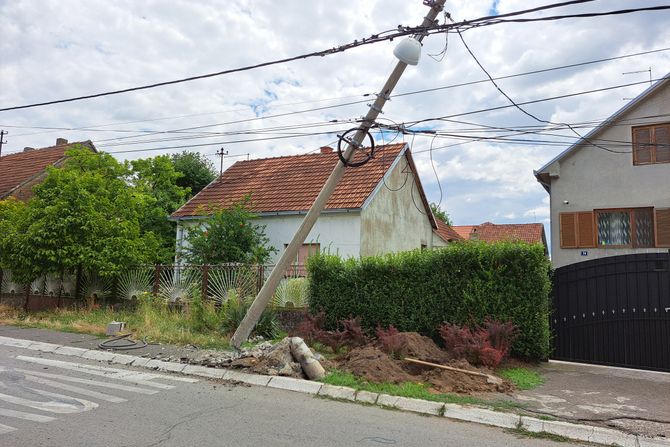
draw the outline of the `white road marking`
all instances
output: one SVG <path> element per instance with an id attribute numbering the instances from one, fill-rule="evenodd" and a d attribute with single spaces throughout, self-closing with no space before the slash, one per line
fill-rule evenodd
<path id="1" fill-rule="evenodd" d="M 32 421 L 37 422 L 43 423 L 52 421 L 57 419 L 53 417 L 19 411 L 12 410 L 0 408 L 0 416 L 10 417 Z"/>
<path id="2" fill-rule="evenodd" d="M 16 359 L 32 363 L 55 367 L 68 370 L 76 371 L 88 374 L 100 376 L 132 382 L 137 384 L 166 390 L 173 389 L 174 385 L 167 385 L 148 381 L 154 378 L 163 378 L 163 375 L 146 374 L 123 370 L 109 368 L 97 367 L 90 365 L 47 359 L 22 356 L 17 356 Z"/>
<path id="3" fill-rule="evenodd" d="M 15 431 L 17 429 L 15 428 L 1 424 L 0 425 L 0 434 L 3 434 Z"/>
<path id="4" fill-rule="evenodd" d="M 74 398 L 59 394 L 31 388 L 27 388 L 36 393 L 48 397 L 52 397 L 60 400 L 42 401 L 35 401 L 14 396 L 0 393 L 0 400 L 13 404 L 25 406 L 43 411 L 62 414 L 68 414 L 85 412 L 98 407 L 98 404 L 84 399 Z M 66 401 L 75 401 L 81 405 L 68 403 Z"/>
<path id="5" fill-rule="evenodd" d="M 102 382 L 94 380 L 66 376 L 35 371 L 16 369 L 16 371 L 36 376 L 64 381 L 89 385 L 100 387 L 120 390 L 134 393 L 150 395 L 159 393 L 160 391 L 149 389 L 113 383 Z"/>
<path id="6" fill-rule="evenodd" d="M 106 401 L 115 403 L 126 402 L 127 400 L 119 397 L 71 385 L 63 384 L 50 380 L 33 376 L 28 375 L 24 376 L 26 380 L 38 383 L 52 387 L 99 399 Z"/>

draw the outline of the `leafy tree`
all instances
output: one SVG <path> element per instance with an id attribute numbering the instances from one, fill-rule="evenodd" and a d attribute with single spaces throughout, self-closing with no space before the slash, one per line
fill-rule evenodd
<path id="1" fill-rule="evenodd" d="M 177 180 L 177 185 L 184 188 L 190 188 L 191 196 L 195 195 L 215 179 L 217 175 L 213 165 L 205 156 L 197 152 L 192 152 L 184 151 L 181 153 L 172 155 L 172 160 L 175 171 L 181 173 L 182 177 Z"/>
<path id="2" fill-rule="evenodd" d="M 146 195 L 152 199 L 147 201 L 139 222 L 142 234 L 153 233 L 158 238 L 159 248 L 154 257 L 153 262 L 162 263 L 172 263 L 175 256 L 175 242 L 176 224 L 168 219 L 169 215 L 178 209 L 185 202 L 189 189 L 176 184 L 184 177 L 181 173 L 176 171 L 170 156 L 158 156 L 153 158 L 134 160 L 127 164 L 131 171 L 130 182 L 138 192 Z"/>
<path id="3" fill-rule="evenodd" d="M 220 210 L 213 213 L 204 224 L 189 228 L 185 246 L 182 254 L 187 263 L 194 264 L 215 264 L 236 262 L 245 263 L 265 263 L 269 258 L 271 254 L 277 251 L 274 247 L 268 246 L 269 240 L 265 234 L 265 227 L 254 225 L 249 222 L 258 216 L 249 210 L 250 196 L 226 209 Z"/>
<path id="4" fill-rule="evenodd" d="M 10 254 L 15 252 L 20 249 L 17 245 L 19 238 L 17 232 L 19 227 L 18 223 L 25 220 L 26 207 L 24 203 L 12 197 L 0 201 L 0 269 L 9 269 L 11 266 L 11 259 Z"/>
<path id="5" fill-rule="evenodd" d="M 430 202 L 430 207 L 435 217 L 448 225 L 453 225 L 449 215 L 446 211 L 442 210 L 439 205 L 433 202 Z"/>
<path id="6" fill-rule="evenodd" d="M 80 147 L 67 151 L 68 157 L 62 167 L 48 167 L 46 179 L 34 188 L 34 196 L 24 205 L 5 201 L 0 208 L 0 226 L 9 231 L 10 237 L 4 236 L 0 238 L 1 263 L 10 267 L 13 275 L 18 281 L 28 282 L 45 273 L 62 273 L 80 268 L 105 276 L 114 275 L 130 266 L 153 261 L 152 255 L 158 248 L 157 238 L 150 231 L 142 234 L 139 222 L 148 204 L 154 203 L 151 197 L 132 188 L 127 181 L 128 169 L 108 154 L 94 153 L 87 149 Z"/>

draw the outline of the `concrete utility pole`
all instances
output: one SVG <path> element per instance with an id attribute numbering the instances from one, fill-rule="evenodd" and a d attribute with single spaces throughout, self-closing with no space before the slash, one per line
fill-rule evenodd
<path id="1" fill-rule="evenodd" d="M 3 130 L 1 131 L 0 132 L 0 155 L 1 157 L 3 143 L 4 144 L 8 142 L 4 141 L 4 135 L 8 134 L 9 133 Z"/>
<path id="2" fill-rule="evenodd" d="M 217 154 L 220 158 L 220 175 L 222 175 L 224 163 L 224 157 L 230 152 L 224 150 L 223 146 L 219 151 L 216 152 L 216 156 Z"/>
<path id="3" fill-rule="evenodd" d="M 345 166 L 341 160 L 336 165 L 294 236 L 275 266 L 268 279 L 262 287 L 243 320 L 231 339 L 231 344 L 239 349 L 242 343 L 247 340 L 265 308 L 266 308 L 285 272 L 297 255 L 300 247 L 305 240 L 345 172 Z M 350 160 L 356 150 L 361 144 L 368 131 L 375 121 L 407 66 L 405 62 L 399 61 L 393 70 L 374 103 L 371 106 L 360 127 L 347 147 L 343 156 L 346 160 Z M 442 10 L 446 0 L 424 0 L 424 4 L 431 7 L 421 26 L 426 27 L 433 25 L 438 15 Z M 420 34 L 413 37 L 420 42 L 425 36 Z"/>

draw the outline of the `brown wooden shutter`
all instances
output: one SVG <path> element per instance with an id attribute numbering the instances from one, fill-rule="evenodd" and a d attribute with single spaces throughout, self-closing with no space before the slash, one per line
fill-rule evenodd
<path id="1" fill-rule="evenodd" d="M 655 127 L 654 132 L 654 140 L 656 155 L 655 162 L 670 162 L 670 125 L 663 125 Z"/>
<path id="2" fill-rule="evenodd" d="M 633 158 L 634 164 L 646 164 L 652 162 L 651 137 L 651 128 L 632 128 L 633 136 Z"/>
<path id="3" fill-rule="evenodd" d="M 670 208 L 663 209 L 655 209 L 655 222 L 656 244 L 657 247 L 670 247 Z"/>
<path id="4" fill-rule="evenodd" d="M 591 248 L 596 247 L 595 238 L 595 234 L 594 213 L 590 211 L 586 212 L 577 212 L 577 246 L 583 248 Z"/>
<path id="5" fill-rule="evenodd" d="M 577 235 L 577 213 L 559 213 L 559 220 L 560 244 L 561 248 L 577 248 L 577 244 L 578 240 Z"/>

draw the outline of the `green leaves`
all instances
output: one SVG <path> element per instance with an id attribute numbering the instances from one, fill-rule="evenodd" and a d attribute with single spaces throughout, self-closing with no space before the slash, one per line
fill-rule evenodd
<path id="1" fill-rule="evenodd" d="M 364 326 L 371 330 L 378 325 L 387 326 L 392 324 L 402 331 L 415 331 L 428 335 L 434 335 L 438 326 L 444 322 L 459 324 L 483 323 L 486 317 L 502 321 L 512 321 L 520 330 L 520 335 L 514 344 L 513 351 L 516 355 L 538 359 L 547 358 L 549 351 L 549 320 L 550 264 L 541 246 L 506 242 L 491 244 L 469 242 L 456 244 L 437 250 L 404 252 L 386 256 L 344 260 L 332 255 L 318 254 L 307 259 L 310 278 L 310 308 L 314 311 L 325 310 L 329 326 L 350 315 L 361 316 Z"/>
<path id="2" fill-rule="evenodd" d="M 109 155 L 92 152 L 85 148 L 73 148 L 67 152 L 68 157 L 62 167 L 50 167 L 43 182 L 33 188 L 34 196 L 26 203 L 20 205 L 11 200 L 2 202 L 0 209 L 0 226 L 5 230 L 0 238 L 0 263 L 10 269 L 17 281 L 28 282 L 47 273 L 60 273 L 75 270 L 80 267 L 103 276 L 113 275 L 130 266 L 153 261 L 153 254 L 159 249 L 155 235 L 148 233 L 142 234 L 139 222 L 143 215 L 148 198 L 130 186 L 127 181 L 129 170 Z"/>
<path id="3" fill-rule="evenodd" d="M 203 222 L 188 228 L 188 233 L 182 254 L 188 264 L 214 264 L 240 262 L 264 264 L 277 249 L 268 246 L 269 240 L 265 234 L 264 226 L 253 225 L 249 222 L 257 217 L 249 210 L 250 196 L 226 209 L 213 212 L 209 218 Z"/>

